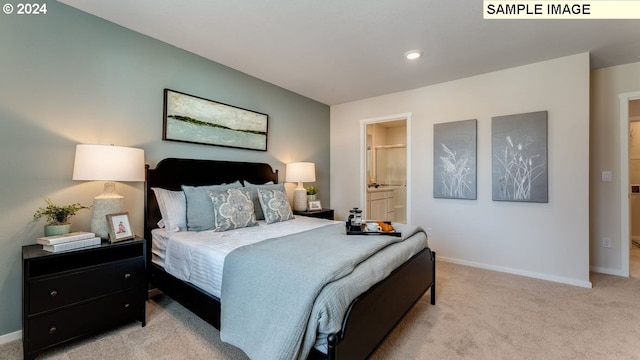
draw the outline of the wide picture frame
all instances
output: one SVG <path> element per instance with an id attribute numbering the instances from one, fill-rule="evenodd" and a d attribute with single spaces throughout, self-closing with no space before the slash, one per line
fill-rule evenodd
<path id="1" fill-rule="evenodd" d="M 133 239 L 135 235 L 134 234 L 131 228 L 129 217 L 127 212 L 120 213 L 110 214 L 106 215 L 109 228 L 109 242 L 113 243 L 126 240 Z"/>
<path id="2" fill-rule="evenodd" d="M 267 151 L 268 115 L 215 101 L 190 95 L 169 89 L 164 89 L 163 140 L 237 148 L 263 151 Z"/>

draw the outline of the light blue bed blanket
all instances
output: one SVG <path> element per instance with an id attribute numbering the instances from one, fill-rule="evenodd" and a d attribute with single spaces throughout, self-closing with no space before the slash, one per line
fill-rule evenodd
<path id="1" fill-rule="evenodd" d="M 344 224 L 334 224 L 316 229 L 241 247 L 228 254 L 225 260 L 221 296 L 221 340 L 241 348 L 251 359 L 306 359 L 312 347 L 326 341 L 326 335 L 340 331 L 345 311 L 352 301 L 415 254 L 427 246 L 427 238 L 422 228 L 410 225 L 394 224 L 401 237 L 345 235 Z"/>

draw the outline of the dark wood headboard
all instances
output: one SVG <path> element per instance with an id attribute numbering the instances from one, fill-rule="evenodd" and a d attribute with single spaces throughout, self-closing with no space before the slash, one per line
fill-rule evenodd
<path id="1" fill-rule="evenodd" d="M 264 163 L 235 162 L 231 161 L 167 158 L 160 161 L 154 169 L 150 169 L 146 164 L 145 202 L 144 237 L 151 242 L 151 230 L 157 228 L 157 224 L 161 217 L 159 209 L 152 187 L 157 187 L 172 190 L 181 190 L 181 185 L 189 185 L 193 186 L 212 185 L 233 182 L 237 180 L 249 182 L 255 184 L 262 184 L 269 181 L 278 182 L 278 171 L 273 171 L 271 165 Z"/>

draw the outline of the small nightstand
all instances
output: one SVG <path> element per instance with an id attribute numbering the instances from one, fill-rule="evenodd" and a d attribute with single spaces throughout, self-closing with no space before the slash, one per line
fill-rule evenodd
<path id="1" fill-rule="evenodd" d="M 321 218 L 330 220 L 334 220 L 334 210 L 332 209 L 321 209 L 323 210 L 307 211 L 293 211 L 293 214 L 296 215 L 311 217 L 317 218 Z"/>
<path id="2" fill-rule="evenodd" d="M 106 242 L 96 246 L 60 252 L 49 252 L 42 250 L 42 245 L 28 245 L 22 247 L 23 271 L 23 351 L 25 360 L 34 359 L 41 351 L 68 341 L 115 327 L 138 319 L 144 327 L 146 323 L 145 304 L 147 297 L 146 262 L 146 241 L 140 238 L 111 244 Z"/>

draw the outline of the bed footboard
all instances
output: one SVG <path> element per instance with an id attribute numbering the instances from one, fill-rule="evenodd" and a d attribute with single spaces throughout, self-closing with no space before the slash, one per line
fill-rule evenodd
<path id="1" fill-rule="evenodd" d="M 365 359 L 373 353 L 388 334 L 419 299 L 430 289 L 430 303 L 435 306 L 436 282 L 436 253 L 426 248 L 393 272 L 385 279 L 354 300 L 346 313 L 341 333 L 328 335 L 327 355 L 313 348 L 308 359 L 313 360 L 350 360 Z M 216 328 L 220 329 L 220 301 L 196 287 L 180 280 L 167 273 L 155 264 L 150 264 L 150 281 L 161 291 L 193 312 Z"/>
<path id="2" fill-rule="evenodd" d="M 366 359 L 374 352 L 387 335 L 427 290 L 431 289 L 430 298 L 431 304 L 435 305 L 435 253 L 428 248 L 415 256 L 381 282 L 356 299 L 351 305 L 346 313 L 341 333 L 329 335 L 328 342 L 327 354 L 323 354 L 314 348 L 308 359 L 343 360 Z"/>
<path id="3" fill-rule="evenodd" d="M 163 293 L 179 303 L 202 319 L 206 321 L 217 329 L 220 329 L 220 304 L 219 299 L 208 294 L 199 288 L 176 278 L 166 272 L 160 267 L 152 263 L 149 267 L 150 271 L 150 283 Z"/>

